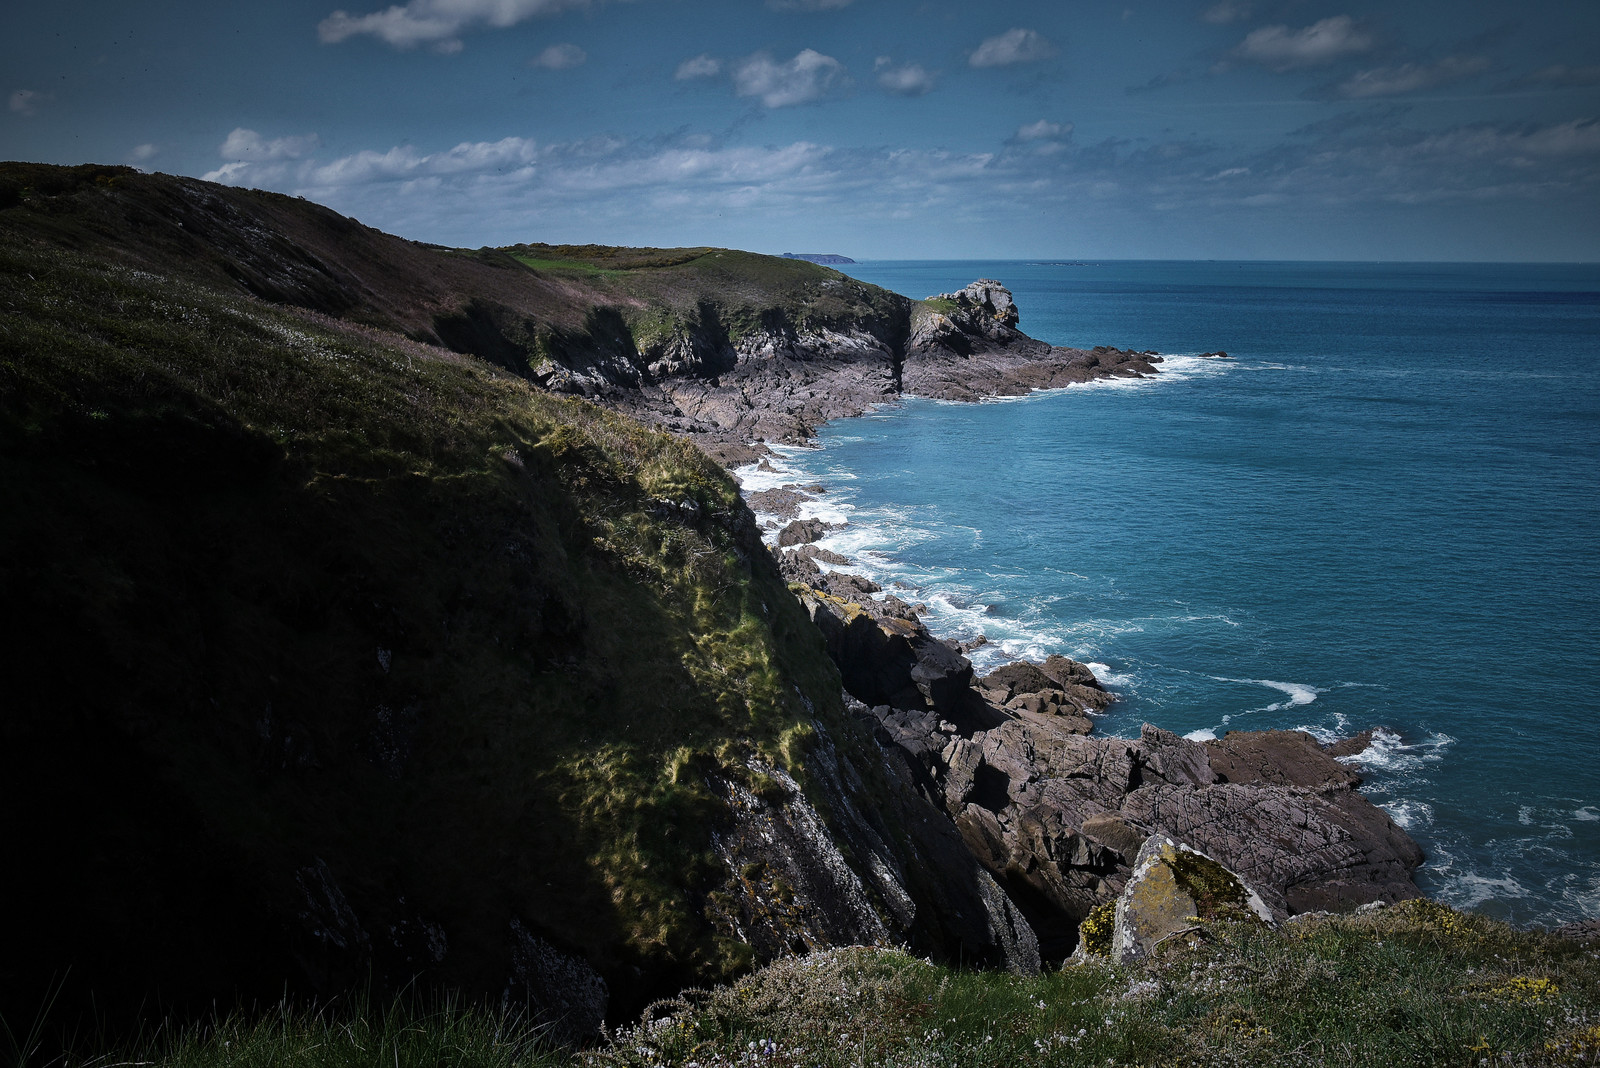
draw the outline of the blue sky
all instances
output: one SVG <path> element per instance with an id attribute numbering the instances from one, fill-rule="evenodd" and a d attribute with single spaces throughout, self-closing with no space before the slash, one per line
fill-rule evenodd
<path id="1" fill-rule="evenodd" d="M 954 0 L 348 0 L 121 3 L 16 0 L 0 16 L 0 157 L 60 163 L 114 162 L 303 195 L 405 237 L 469 246 L 539 240 L 839 252 L 859 258 L 1092 258 L 1600 260 L 1600 2 L 1410 1 L 1402 5 L 1351 0 L 1141 0 L 975 4 Z"/>

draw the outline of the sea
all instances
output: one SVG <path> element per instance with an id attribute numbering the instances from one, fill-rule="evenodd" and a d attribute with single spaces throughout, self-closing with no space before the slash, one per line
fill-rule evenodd
<path id="1" fill-rule="evenodd" d="M 1099 382 L 973 405 L 913 398 L 822 427 L 815 448 L 781 448 L 769 467 L 739 472 L 747 488 L 820 482 L 827 490 L 804 510 L 839 525 L 822 543 L 901 598 L 923 605 L 926 625 L 942 637 L 989 640 L 971 655 L 980 672 L 1013 658 L 1061 653 L 1087 663 L 1120 700 L 1096 724 L 1101 734 L 1134 737 L 1146 721 L 1200 740 L 1238 729 L 1299 728 L 1327 741 L 1377 727 L 1376 744 L 1354 760 L 1366 793 L 1419 841 L 1428 856 L 1417 881 L 1428 896 L 1521 925 L 1552 925 L 1600 915 L 1600 265 L 1062 261 L 863 262 L 842 269 L 858 278 L 918 299 L 993 277 L 1013 290 L 1027 334 L 1058 345 L 1153 349 L 1166 357 L 1156 378 Z"/>

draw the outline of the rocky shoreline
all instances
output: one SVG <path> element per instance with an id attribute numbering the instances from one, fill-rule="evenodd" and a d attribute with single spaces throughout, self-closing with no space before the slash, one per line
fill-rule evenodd
<path id="1" fill-rule="evenodd" d="M 748 492 L 783 574 L 818 628 L 841 675 L 852 715 L 869 727 L 896 782 L 949 818 L 965 847 L 1026 919 L 1038 947 L 995 945 L 996 957 L 1061 960 L 1076 948 L 1081 921 L 1124 891 L 1151 836 L 1192 847 L 1238 874 L 1276 919 L 1313 911 L 1342 911 L 1421 896 L 1412 878 L 1423 851 L 1388 815 L 1357 792 L 1361 777 L 1339 760 L 1364 750 L 1370 731 L 1326 748 L 1302 731 L 1239 731 L 1201 743 L 1146 724 L 1137 740 L 1097 736 L 1092 721 L 1116 699 L 1084 665 L 1058 655 L 1037 664 L 1018 659 L 979 677 L 967 656 L 984 638 L 964 645 L 934 636 L 908 602 L 849 569 L 852 560 L 817 544 L 833 528 L 805 512 L 826 488 L 797 482 Z M 1157 374 L 1161 357 L 1151 353 L 1063 350 L 1014 337 L 1015 305 L 1000 284 L 987 280 L 926 302 L 934 308 L 983 309 L 981 319 L 928 324 L 921 336 L 952 352 L 951 323 L 980 359 L 908 359 L 899 379 L 906 391 L 960 401 L 1021 393 L 1104 377 Z M 864 393 L 825 394 L 808 413 L 858 414 L 868 406 Z M 731 427 L 780 428 L 779 441 L 791 444 L 814 425 L 805 420 L 772 423 L 752 414 Z M 798 387 L 815 390 L 831 378 L 826 372 Z M 761 442 L 748 453 L 723 448 L 722 457 L 759 455 Z"/>
<path id="2" fill-rule="evenodd" d="M 715 374 L 672 374 L 602 395 L 604 402 L 648 423 L 689 438 L 729 469 L 761 459 L 771 444 L 800 445 L 811 442 L 818 427 L 833 419 L 856 416 L 905 394 L 961 402 L 992 396 L 1013 396 L 1110 377 L 1145 377 L 1159 373 L 1160 355 L 1102 347 L 1089 350 L 1052 346 L 1018 331 L 1019 314 L 1010 292 L 997 281 L 985 279 L 914 305 L 905 323 L 859 325 L 801 331 L 788 326 L 751 334 L 734 343 Z"/>

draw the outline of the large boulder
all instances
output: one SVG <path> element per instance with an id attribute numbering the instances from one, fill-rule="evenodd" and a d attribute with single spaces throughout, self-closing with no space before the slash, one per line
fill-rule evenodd
<path id="1" fill-rule="evenodd" d="M 1115 921 L 1108 950 L 1119 963 L 1130 963 L 1151 956 L 1161 945 L 1196 929 L 1200 925 L 1216 919 L 1253 919 L 1271 924 L 1274 916 L 1260 896 L 1232 871 L 1204 853 L 1159 833 L 1147 839 L 1135 860 L 1133 871 L 1115 906 Z"/>

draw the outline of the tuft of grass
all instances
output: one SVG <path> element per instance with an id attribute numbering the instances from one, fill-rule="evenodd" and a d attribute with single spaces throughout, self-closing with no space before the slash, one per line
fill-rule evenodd
<path id="1" fill-rule="evenodd" d="M 85 1059 L 84 1065 L 111 1063 L 169 1068 L 274 1068 L 291 1065 L 297 1068 L 355 1068 L 359 1066 L 429 1065 L 444 1068 L 557 1068 L 571 1064 L 570 1053 L 548 1040 L 544 1029 L 513 1008 L 490 1009 L 447 997 L 431 1004 L 411 994 L 380 1005 L 363 996 L 321 1005 L 298 1005 L 285 1001 L 265 1011 L 236 1010 L 195 1025 L 175 1029 L 162 1025 L 120 1053 Z"/>

